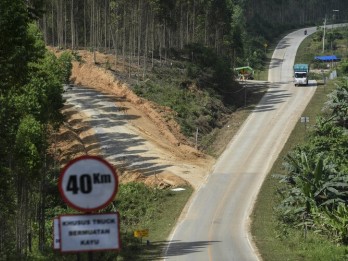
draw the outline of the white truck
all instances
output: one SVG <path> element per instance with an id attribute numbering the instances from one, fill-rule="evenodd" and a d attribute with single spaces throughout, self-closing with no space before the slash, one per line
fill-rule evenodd
<path id="1" fill-rule="evenodd" d="M 307 64 L 296 64 L 293 66 L 294 74 L 294 80 L 295 86 L 304 85 L 308 85 L 309 69 L 309 65 Z"/>

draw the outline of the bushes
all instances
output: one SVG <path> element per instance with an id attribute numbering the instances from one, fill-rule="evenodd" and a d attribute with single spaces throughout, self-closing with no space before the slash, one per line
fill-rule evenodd
<path id="1" fill-rule="evenodd" d="M 344 60 L 342 60 L 339 65 L 339 71 L 343 74 L 348 75 L 348 60 L 346 59 Z"/>
<path id="2" fill-rule="evenodd" d="M 219 123 L 224 114 L 228 112 L 228 110 L 219 99 L 206 90 L 198 90 L 194 82 L 186 81 L 182 88 L 171 84 L 165 85 L 160 85 L 148 80 L 146 83 L 136 85 L 134 88 L 135 93 L 158 104 L 171 108 L 176 113 L 168 117 L 174 117 L 181 127 L 181 131 L 188 137 L 193 137 L 197 127 L 202 135 L 207 134 L 212 131 L 212 129 L 220 126 Z"/>
<path id="3" fill-rule="evenodd" d="M 235 92 L 235 89 L 241 89 L 233 80 L 233 76 L 230 66 L 229 61 L 220 57 L 211 49 L 198 44 L 191 44 L 186 46 L 183 51 L 176 53 L 177 61 L 170 66 L 155 67 L 157 68 L 147 75 L 148 79 L 132 86 L 136 94 L 161 105 L 171 108 L 175 113 L 169 117 L 175 117 L 175 120 L 180 124 L 183 134 L 193 140 L 197 127 L 201 135 L 208 135 L 214 128 L 219 127 L 223 124 L 226 113 L 241 105 L 245 98 L 240 96 L 240 92 Z"/>
<path id="4" fill-rule="evenodd" d="M 281 192 L 283 199 L 278 208 L 278 212 L 281 218 L 284 222 L 301 226 L 306 223 L 309 227 L 330 237 L 332 241 L 339 242 L 344 244 L 348 244 L 348 211 L 346 207 L 348 203 L 348 160 L 346 156 L 348 153 L 348 138 L 346 125 L 342 125 L 342 111 L 337 109 L 337 103 L 340 108 L 348 103 L 346 97 L 338 103 L 341 91 L 337 91 L 343 87 L 338 86 L 336 90 L 329 96 L 330 100 L 326 104 L 326 117 L 318 118 L 317 122 L 306 143 L 296 148 L 286 156 L 284 164 L 287 173 L 282 180 L 287 186 Z"/>

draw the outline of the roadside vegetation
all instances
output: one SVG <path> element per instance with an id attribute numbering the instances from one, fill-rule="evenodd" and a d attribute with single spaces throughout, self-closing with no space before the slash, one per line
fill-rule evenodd
<path id="1" fill-rule="evenodd" d="M 22 259 L 35 249 L 43 251 L 45 245 L 46 229 L 46 198 L 49 193 L 46 186 L 55 178 L 54 171 L 46 167 L 50 165 L 50 158 L 46 155 L 49 145 L 49 138 L 51 131 L 59 126 L 63 120 L 60 110 L 63 105 L 63 84 L 68 81 L 71 71 L 71 55 L 67 52 L 58 57 L 46 51 L 41 32 L 29 15 L 25 3 L 21 1 L 1 1 L 0 32 L 1 36 L 0 45 L 0 136 L 0 210 L 0 260 L 18 260 Z"/>
<path id="2" fill-rule="evenodd" d="M 180 191 L 172 191 L 169 189 L 162 189 L 149 187 L 141 183 L 130 182 L 132 183 L 122 184 L 118 188 L 117 199 L 100 212 L 107 213 L 118 211 L 120 216 L 120 225 L 121 251 L 93 252 L 93 260 L 156 260 L 161 254 L 163 249 L 167 243 L 165 240 L 172 228 L 189 198 L 192 193 L 192 187 L 185 187 Z M 52 219 L 62 214 L 77 214 L 74 210 L 67 208 L 65 204 L 59 199 L 60 197 L 56 187 L 56 182 L 52 182 L 49 188 L 56 193 L 51 193 L 47 201 L 47 206 L 46 215 L 47 221 L 45 232 L 48 236 L 45 243 L 45 248 L 41 251 L 37 251 L 38 243 L 35 236 L 33 240 L 32 252 L 27 253 L 29 260 L 74 260 L 78 258 L 81 260 L 90 260 L 88 253 L 72 254 L 60 254 L 59 251 L 52 251 Z M 134 236 L 135 231 L 148 229 L 149 235 L 142 238 Z M 2 255 L 0 260 L 8 260 L 9 256 Z"/>
<path id="3" fill-rule="evenodd" d="M 245 106 L 243 87 L 235 80 L 237 75 L 233 69 L 242 66 L 251 66 L 255 71 L 254 79 L 267 80 L 267 64 L 273 40 L 286 31 L 306 25 L 313 25 L 322 21 L 324 10 L 330 10 L 332 4 L 327 4 L 317 0 L 307 3 L 298 13 L 298 6 L 292 1 L 259 0 L 235 1 L 171 1 L 123 0 L 119 1 L 111 0 L 93 2 L 77 0 L 57 2 L 45 1 L 40 10 L 50 10 L 38 21 L 47 45 L 74 49 L 80 48 L 107 53 L 114 56 L 116 61 L 103 64 L 98 61 L 94 61 L 99 65 L 112 71 L 124 81 L 128 82 L 133 90 L 140 96 L 161 105 L 167 106 L 173 110 L 175 119 L 180 125 L 182 131 L 192 143 L 196 142 L 196 133 L 198 133 L 198 149 L 216 156 L 218 152 L 211 150 L 220 129 L 227 123 L 232 113 Z M 345 14 L 342 9 L 340 18 L 344 20 Z M 342 3 L 343 9 L 347 5 Z"/>
<path id="4" fill-rule="evenodd" d="M 216 130 L 221 129 L 229 120 L 233 112 L 246 106 L 250 106 L 255 102 L 252 96 L 254 95 L 260 98 L 264 92 L 266 88 L 252 89 L 248 89 L 248 101 L 245 101 L 245 91 L 242 84 L 234 80 L 235 76 L 230 67 L 228 60 L 220 56 L 214 54 L 211 49 L 201 46 L 189 46 L 181 52 L 177 52 L 175 60 L 171 60 L 170 65 L 155 66 L 152 70 L 147 73 L 146 80 L 136 82 L 130 86 L 138 96 L 142 97 L 164 106 L 171 108 L 174 112 L 176 122 L 180 124 L 182 133 L 193 143 L 195 140 L 195 133 L 198 132 L 198 149 L 216 156 L 216 152 L 210 149 L 216 138 Z M 195 57 L 191 59 L 185 59 L 191 54 Z"/>
<path id="5" fill-rule="evenodd" d="M 318 79 L 318 87 L 316 93 L 302 115 L 309 117 L 310 122 L 305 125 L 299 122 L 295 128 L 284 148 L 265 181 L 261 189 L 253 214 L 252 232 L 255 238 L 256 243 L 264 260 L 320 260 L 347 260 L 348 256 L 347 238 L 348 234 L 347 188 L 348 184 L 348 140 L 347 129 L 348 107 L 347 58 L 346 53 L 348 34 L 347 27 L 327 32 L 330 36 L 325 46 L 326 54 L 334 54 L 341 58 L 341 62 L 334 64 L 321 64 L 313 61 L 314 56 L 321 55 L 321 40 L 322 30 L 307 38 L 301 45 L 296 58 L 296 62 L 311 63 L 311 68 L 319 68 L 318 72 L 312 74 L 312 78 Z M 337 70 L 338 78 L 330 80 L 324 80 L 333 70 Z"/>

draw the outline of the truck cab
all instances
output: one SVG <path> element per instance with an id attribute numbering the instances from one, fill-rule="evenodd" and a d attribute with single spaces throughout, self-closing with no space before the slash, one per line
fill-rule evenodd
<path id="1" fill-rule="evenodd" d="M 308 85 L 308 79 L 309 69 L 309 65 L 307 64 L 295 64 L 293 68 L 294 70 L 294 82 L 295 86 L 304 85 Z"/>

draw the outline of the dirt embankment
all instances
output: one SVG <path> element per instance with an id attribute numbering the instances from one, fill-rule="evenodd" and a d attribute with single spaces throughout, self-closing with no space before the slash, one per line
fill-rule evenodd
<path id="1" fill-rule="evenodd" d="M 132 91 L 129 88 L 126 84 L 118 80 L 112 72 L 94 64 L 92 52 L 84 51 L 79 52 L 84 63 L 73 62 L 72 80 L 74 84 L 92 87 L 96 89 L 123 99 L 124 100 L 118 103 L 127 111 L 133 112 L 136 110 L 145 117 L 155 124 L 157 130 L 173 145 L 187 144 L 185 137 L 180 132 L 180 127 L 173 119 L 174 112 L 166 107 L 156 105 L 149 101 L 139 97 Z M 97 52 L 96 57 L 98 64 L 110 64 L 111 57 Z"/>
<path id="2" fill-rule="evenodd" d="M 214 163 L 214 159 L 196 150 L 185 138 L 181 133 L 179 125 L 173 120 L 175 113 L 168 108 L 160 106 L 139 97 L 130 90 L 127 84 L 118 79 L 115 74 L 110 70 L 103 68 L 102 64 L 107 64 L 114 63 L 113 57 L 98 53 L 95 56 L 97 64 L 94 61 L 93 53 L 86 51 L 79 51 L 78 54 L 81 58 L 82 62 L 74 61 L 71 80 L 74 85 L 86 86 L 117 97 L 117 107 L 125 113 L 138 116 L 128 124 L 130 124 L 137 129 L 140 135 L 153 143 L 169 157 L 173 159 L 180 164 L 189 164 L 190 166 L 187 171 L 180 170 L 181 173 L 175 173 L 175 169 L 170 171 L 164 171 L 158 175 L 150 176 L 145 176 L 140 173 L 129 172 L 125 168 L 121 174 L 121 182 L 140 181 L 150 185 L 165 187 L 170 186 L 178 186 L 183 185 L 189 182 L 192 186 L 197 188 L 204 180 L 206 175 Z M 94 130 L 85 122 L 86 115 L 67 104 L 63 110 L 67 120 L 61 128 L 60 133 L 54 137 L 55 143 L 54 151 L 59 161 L 62 165 L 66 164 L 70 159 L 83 154 L 102 155 L 102 151 L 98 146 L 98 141 L 93 138 Z M 122 68 L 114 68 L 114 73 L 116 70 Z M 162 157 L 158 157 L 159 162 Z"/>

